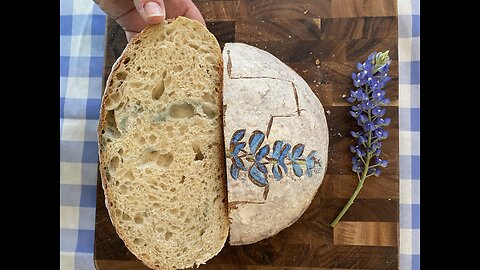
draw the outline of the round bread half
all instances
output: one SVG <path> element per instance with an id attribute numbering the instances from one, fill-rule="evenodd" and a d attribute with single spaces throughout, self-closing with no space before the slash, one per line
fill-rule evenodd
<path id="1" fill-rule="evenodd" d="M 223 96 L 224 126 L 224 138 L 226 152 L 227 182 L 230 229 L 229 244 L 234 245 L 250 244 L 274 235 L 295 222 L 307 209 L 321 184 L 326 170 L 329 134 L 325 114 L 321 103 L 303 79 L 293 70 L 271 54 L 255 47 L 240 43 L 226 43 L 223 52 L 224 77 Z"/>
<path id="2" fill-rule="evenodd" d="M 201 23 L 182 17 L 175 20 L 149 26 L 131 40 L 113 67 L 106 84 L 106 90 L 103 97 L 99 123 L 99 145 L 100 171 L 109 215 L 118 234 L 130 251 L 149 267 L 156 269 L 182 269 L 205 263 L 222 249 L 227 238 L 228 228 L 222 125 L 222 60 L 220 47 L 214 36 Z"/>

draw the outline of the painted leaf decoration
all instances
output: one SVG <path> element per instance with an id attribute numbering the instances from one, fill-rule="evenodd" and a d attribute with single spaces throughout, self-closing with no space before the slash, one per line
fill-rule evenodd
<path id="1" fill-rule="evenodd" d="M 246 144 L 245 142 L 241 142 L 241 143 L 236 144 L 232 153 L 234 155 L 238 155 L 240 151 L 244 148 Z"/>
<path id="2" fill-rule="evenodd" d="M 303 173 L 301 166 L 297 163 L 292 163 L 293 170 L 295 175 L 299 177 L 300 177 L 304 174 Z"/>
<path id="3" fill-rule="evenodd" d="M 314 167 L 315 163 L 316 155 L 317 153 L 314 149 L 313 152 L 312 150 L 308 156 L 307 155 L 306 161 L 306 165 L 307 169 L 312 169 Z"/>
<path id="4" fill-rule="evenodd" d="M 256 162 L 256 165 L 260 171 L 266 174 L 267 174 L 268 171 L 267 170 L 266 166 L 263 164 L 259 162 Z"/>
<path id="5" fill-rule="evenodd" d="M 313 175 L 312 172 L 312 168 L 307 167 L 306 170 L 306 172 L 307 176 L 311 177 Z"/>
<path id="6" fill-rule="evenodd" d="M 274 176 L 274 178 L 278 181 L 282 179 L 283 178 L 282 171 L 281 171 L 279 166 L 278 164 L 274 164 L 272 168 L 272 172 Z"/>
<path id="7" fill-rule="evenodd" d="M 242 159 L 241 159 L 237 156 L 232 156 L 233 160 L 232 160 L 236 167 L 240 168 L 238 169 L 246 170 L 246 168 L 244 164 Z"/>
<path id="8" fill-rule="evenodd" d="M 274 142 L 272 153 L 272 158 L 278 159 L 281 153 L 283 142 L 284 141 L 280 141 L 278 140 Z"/>
<path id="9" fill-rule="evenodd" d="M 268 182 L 266 178 L 266 174 L 262 172 L 254 165 L 252 165 L 248 171 L 248 176 L 252 183 L 260 187 L 264 187 L 268 185 Z"/>
<path id="10" fill-rule="evenodd" d="M 234 163 L 233 162 L 230 168 L 230 174 L 234 180 L 237 180 L 239 174 L 239 170 L 237 166 L 236 167 Z"/>
<path id="11" fill-rule="evenodd" d="M 292 150 L 292 154 L 291 158 L 294 160 L 295 160 L 302 156 L 304 149 L 305 146 L 302 144 L 298 144 L 294 146 Z"/>
<path id="12" fill-rule="evenodd" d="M 249 152 L 250 154 L 254 154 L 257 150 L 259 146 L 263 143 L 265 137 L 264 133 L 259 130 L 255 130 L 250 137 L 249 142 Z"/>
<path id="13" fill-rule="evenodd" d="M 243 138 L 245 134 L 246 130 L 247 129 L 240 129 L 242 130 L 237 130 L 232 136 L 230 143 L 230 145 L 235 144 Z"/>
<path id="14" fill-rule="evenodd" d="M 266 145 L 262 147 L 258 152 L 255 157 L 255 159 L 258 163 L 259 162 L 269 153 L 270 149 L 269 145 Z"/>
<path id="15" fill-rule="evenodd" d="M 285 173 L 288 173 L 288 169 L 284 162 L 285 162 L 285 158 L 290 150 L 291 149 L 291 145 L 287 143 L 282 148 L 281 153 L 278 160 L 278 164 L 282 167 Z"/>

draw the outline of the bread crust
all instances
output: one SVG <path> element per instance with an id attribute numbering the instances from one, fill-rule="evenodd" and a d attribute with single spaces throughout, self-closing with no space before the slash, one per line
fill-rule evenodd
<path id="1" fill-rule="evenodd" d="M 250 168 L 259 167 L 252 160 L 253 156 L 248 161 L 248 156 L 243 158 L 245 169 L 239 169 L 237 178 L 232 174 L 234 159 L 227 152 L 227 181 L 229 205 L 230 232 L 229 243 L 233 245 L 251 244 L 272 236 L 291 225 L 300 218 L 310 204 L 323 180 L 327 165 L 328 141 L 328 129 L 325 114 L 321 103 L 306 83 L 296 72 L 269 53 L 249 45 L 240 43 L 226 43 L 223 52 L 225 73 L 224 74 L 224 105 L 227 109 L 224 113 L 224 134 L 225 148 L 230 152 L 236 145 L 231 141 L 235 133 L 245 129 L 245 136 L 238 142 L 245 142 L 244 151 L 249 152 L 250 142 L 255 134 L 264 133 L 264 141 L 256 149 L 269 145 L 268 156 L 260 161 L 266 167 L 265 182 L 257 181 L 250 173 Z M 302 167 L 304 173 L 299 177 L 293 173 L 290 157 L 285 158 L 287 173 L 278 165 L 282 173 L 281 179 L 275 179 L 272 167 L 279 163 L 273 157 L 273 147 L 277 141 L 283 142 L 283 146 L 288 143 L 292 150 L 295 145 L 304 145 L 304 150 L 301 158 L 305 159 L 313 150 L 317 152 L 316 165 L 312 176 L 306 176 L 306 167 Z M 242 159 L 245 153 L 236 156 Z"/>

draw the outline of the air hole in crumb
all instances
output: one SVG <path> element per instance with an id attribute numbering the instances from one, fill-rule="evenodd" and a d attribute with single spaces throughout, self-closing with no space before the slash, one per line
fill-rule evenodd
<path id="1" fill-rule="evenodd" d="M 109 172 L 107 171 L 105 171 L 107 182 L 110 182 L 111 180 L 111 176 Z"/>
<path id="2" fill-rule="evenodd" d="M 113 157 L 110 161 L 109 165 L 109 169 L 112 173 L 116 171 L 119 165 L 120 161 L 120 160 L 117 156 Z"/>
<path id="3" fill-rule="evenodd" d="M 133 241 L 134 244 L 136 245 L 140 245 L 144 243 L 143 239 L 135 238 Z"/>
<path id="4" fill-rule="evenodd" d="M 186 103 L 182 104 L 176 104 L 171 106 L 169 112 L 170 116 L 173 118 L 190 118 L 194 116 L 195 114 L 195 108 L 193 105 Z"/>
<path id="5" fill-rule="evenodd" d="M 217 114 L 217 110 L 216 110 L 212 107 L 207 105 L 203 105 L 202 108 L 203 112 L 207 115 L 208 118 L 215 118 Z"/>
<path id="6" fill-rule="evenodd" d="M 157 165 L 161 167 L 167 168 L 172 163 L 173 159 L 173 155 L 169 152 L 169 153 L 162 155 L 159 156 L 157 161 Z"/>
<path id="7" fill-rule="evenodd" d="M 171 187 L 170 192 L 175 192 L 176 190 L 176 188 L 172 188 Z"/>
<path id="8" fill-rule="evenodd" d="M 173 127 L 169 125 L 170 126 L 167 126 L 165 127 L 167 131 L 173 131 Z"/>
<path id="9" fill-rule="evenodd" d="M 179 210 L 175 208 L 173 209 L 171 209 L 170 212 L 171 214 L 175 215 L 179 213 Z"/>
<path id="10" fill-rule="evenodd" d="M 115 92 L 107 97 L 105 101 L 105 108 L 108 110 L 112 110 L 116 109 L 119 105 L 123 95 L 119 92 Z"/>
<path id="11" fill-rule="evenodd" d="M 148 143 L 152 144 L 156 141 L 157 137 L 153 134 L 152 134 L 148 137 L 147 141 L 148 139 Z"/>
<path id="12" fill-rule="evenodd" d="M 184 222 L 186 223 L 190 223 L 192 221 L 188 218 L 185 218 Z"/>
<path id="13" fill-rule="evenodd" d="M 182 65 L 178 65 L 174 67 L 173 71 L 178 73 L 182 71 L 183 71 L 183 69 Z"/>
<path id="14" fill-rule="evenodd" d="M 127 63 L 131 60 L 130 57 L 127 57 L 125 58 L 123 63 L 125 64 L 129 64 Z"/>
<path id="15" fill-rule="evenodd" d="M 115 212 L 114 210 L 115 214 L 116 217 L 121 217 L 121 216 L 123 212 L 121 210 L 117 209 L 115 209 Z"/>
<path id="16" fill-rule="evenodd" d="M 215 101 L 212 94 L 208 93 L 204 93 L 202 96 L 202 99 L 206 102 L 210 103 L 215 104 Z"/>
<path id="17" fill-rule="evenodd" d="M 204 158 L 204 156 L 201 150 L 200 151 L 200 146 L 198 142 L 194 142 L 192 145 L 192 147 L 195 153 L 195 156 L 194 160 L 196 161 L 205 159 Z"/>
<path id="18" fill-rule="evenodd" d="M 165 91 L 164 82 L 162 79 L 161 81 L 157 83 L 152 91 L 152 99 L 155 100 L 159 100 L 159 99 Z"/>
<path id="19" fill-rule="evenodd" d="M 181 179 L 179 183 L 183 184 L 186 178 L 186 177 L 182 175 Z"/>
<path id="20" fill-rule="evenodd" d="M 132 172 L 130 171 L 128 171 L 122 176 L 128 180 L 133 181 L 135 178 Z"/>
<path id="21" fill-rule="evenodd" d="M 188 45 L 192 48 L 196 50 L 198 50 L 200 46 L 198 44 L 194 43 L 188 43 Z"/>
<path id="22" fill-rule="evenodd" d="M 205 233 L 205 228 L 202 228 L 200 231 L 200 236 L 203 236 Z"/>
<path id="23" fill-rule="evenodd" d="M 125 80 L 127 76 L 127 73 L 125 72 L 119 72 L 116 74 L 116 78 L 119 80 Z"/>
<path id="24" fill-rule="evenodd" d="M 151 205 L 155 208 L 160 208 L 161 207 L 159 203 L 154 203 Z"/>
<path id="25" fill-rule="evenodd" d="M 134 41 L 134 44 L 140 44 L 142 41 L 140 39 L 136 39 L 138 40 Z"/>
<path id="26" fill-rule="evenodd" d="M 122 220 L 127 221 L 132 221 L 132 219 L 128 214 L 124 213 L 122 213 Z"/>
<path id="27" fill-rule="evenodd" d="M 138 224 L 142 224 L 144 219 L 143 220 L 143 216 L 141 214 L 137 213 L 134 218 L 135 223 Z"/>
<path id="28" fill-rule="evenodd" d="M 104 135 L 107 139 L 110 138 L 118 139 L 121 135 L 120 131 L 118 129 L 115 118 L 115 114 L 113 110 L 109 110 L 111 111 L 108 111 L 106 116 L 105 119 L 105 127 L 104 131 L 105 131 Z"/>
<path id="29" fill-rule="evenodd" d="M 159 185 L 162 189 L 166 191 L 167 190 L 167 186 L 165 184 L 161 183 Z"/>
<path id="30" fill-rule="evenodd" d="M 117 153 L 120 155 L 122 155 L 124 152 L 125 151 L 121 148 L 120 148 Z"/>
<path id="31" fill-rule="evenodd" d="M 173 234 L 173 233 L 169 231 L 167 231 L 164 236 L 166 238 L 164 239 L 168 241 L 172 238 Z"/>

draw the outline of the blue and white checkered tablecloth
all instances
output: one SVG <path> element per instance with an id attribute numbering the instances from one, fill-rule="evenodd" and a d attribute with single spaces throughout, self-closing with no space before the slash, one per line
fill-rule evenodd
<path id="1" fill-rule="evenodd" d="M 96 130 L 101 98 L 101 89 L 104 54 L 105 28 L 106 16 L 91 0 L 60 0 L 60 269 L 65 270 L 94 269 L 93 254 L 97 168 L 97 147 Z M 400 269 L 420 269 L 420 262 L 420 121 L 420 0 L 398 0 L 399 97 L 400 159 Z"/>

